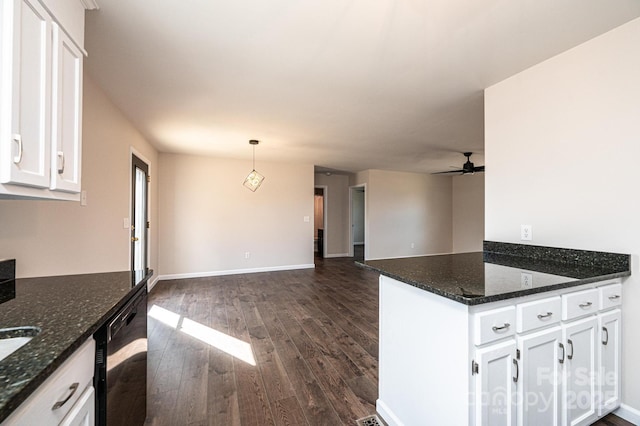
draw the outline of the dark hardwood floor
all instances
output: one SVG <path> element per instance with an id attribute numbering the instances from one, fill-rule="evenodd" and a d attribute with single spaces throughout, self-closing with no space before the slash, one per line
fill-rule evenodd
<path id="1" fill-rule="evenodd" d="M 316 259 L 316 269 L 166 281 L 159 282 L 149 296 L 149 332 L 148 425 L 355 425 L 355 420 L 374 413 L 377 395 L 378 307 L 378 274 L 354 266 L 353 259 Z M 597 426 L 620 426 L 631 424 L 609 415 Z M 250 365 L 252 353 L 256 365 Z"/>

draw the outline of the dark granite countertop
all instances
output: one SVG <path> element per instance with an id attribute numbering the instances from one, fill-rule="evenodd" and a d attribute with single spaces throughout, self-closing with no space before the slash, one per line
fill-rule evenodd
<path id="1" fill-rule="evenodd" d="M 136 291 L 144 286 L 153 273 L 137 272 L 118 272 L 48 277 L 17 279 L 9 285 L 14 286 L 15 296 L 0 304 L 0 328 L 31 326 L 42 329 L 31 341 L 0 362 L 0 423 L 34 391 L 50 375 L 130 298 Z"/>
<path id="2" fill-rule="evenodd" d="M 467 305 L 476 305 L 595 282 L 630 275 L 630 255 L 620 254 L 492 242 L 484 242 L 484 252 L 364 261 L 358 265 L 380 272 L 383 275 Z"/>

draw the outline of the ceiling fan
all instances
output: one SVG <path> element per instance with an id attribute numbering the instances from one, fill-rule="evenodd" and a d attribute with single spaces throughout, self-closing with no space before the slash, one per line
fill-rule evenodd
<path id="1" fill-rule="evenodd" d="M 485 172 L 485 166 L 476 166 L 470 161 L 470 157 L 472 154 L 472 152 L 466 152 L 462 154 L 467 158 L 467 161 L 463 164 L 462 169 L 447 171 L 431 173 L 434 174 L 467 174 L 471 173 L 472 174 L 476 172 Z"/>

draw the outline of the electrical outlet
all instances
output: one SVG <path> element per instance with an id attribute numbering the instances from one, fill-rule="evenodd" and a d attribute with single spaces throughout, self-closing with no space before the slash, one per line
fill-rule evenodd
<path id="1" fill-rule="evenodd" d="M 530 225 L 521 225 L 521 240 L 526 241 L 531 241 L 532 239 L 532 226 Z"/>
<path id="2" fill-rule="evenodd" d="M 80 205 L 83 206 L 87 206 L 87 192 L 86 190 L 82 190 L 81 192 Z"/>
<path id="3" fill-rule="evenodd" d="M 250 252 L 245 252 L 245 259 L 250 259 Z"/>
<path id="4" fill-rule="evenodd" d="M 521 272 L 521 288 L 524 289 L 529 289 L 533 287 L 533 277 L 531 273 L 529 273 Z"/>
<path id="5" fill-rule="evenodd" d="M 411 249 L 414 249 L 415 248 L 415 244 L 413 243 L 411 243 L 410 247 L 411 245 Z"/>

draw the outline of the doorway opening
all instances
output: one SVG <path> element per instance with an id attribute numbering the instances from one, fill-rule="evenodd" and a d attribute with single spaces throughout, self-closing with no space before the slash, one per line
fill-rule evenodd
<path id="1" fill-rule="evenodd" d="M 366 220 L 365 201 L 365 185 L 359 185 L 350 187 L 349 197 L 350 201 L 349 205 L 350 209 L 350 234 L 349 255 L 357 260 L 366 260 L 366 228 L 365 224 Z"/>
<path id="2" fill-rule="evenodd" d="M 327 226 L 326 215 L 328 186 L 316 186 L 314 194 L 314 257 L 323 258 L 326 256 L 326 234 Z"/>
<path id="3" fill-rule="evenodd" d="M 131 203 L 131 271 L 148 271 L 148 230 L 149 226 L 148 215 L 148 196 L 149 174 L 149 167 L 147 163 L 134 154 L 132 154 L 132 161 L 131 192 L 132 196 Z"/>

